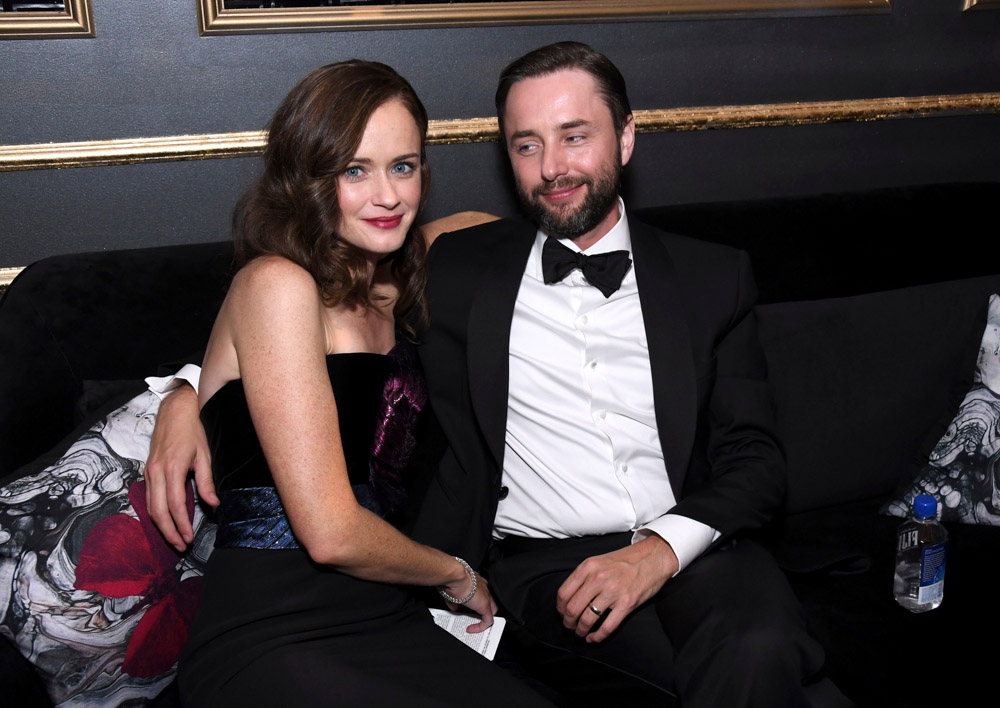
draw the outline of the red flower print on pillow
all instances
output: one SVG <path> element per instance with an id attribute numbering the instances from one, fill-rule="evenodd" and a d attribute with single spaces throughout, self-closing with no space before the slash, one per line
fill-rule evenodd
<path id="1" fill-rule="evenodd" d="M 126 514 L 117 514 L 101 520 L 85 539 L 79 555 L 74 586 L 78 589 L 96 592 L 106 597 L 117 598 L 140 596 L 144 600 L 130 612 L 144 612 L 130 639 L 123 664 L 123 672 L 137 678 L 151 678 L 164 673 L 173 666 L 186 639 L 200 591 L 202 578 L 198 576 L 181 580 L 178 568 L 181 558 L 163 539 L 149 517 L 145 500 L 145 482 L 141 480 L 130 485 L 129 498 L 138 519 Z M 187 508 L 189 516 L 193 517 L 194 506 L 193 491 L 188 487 Z"/>

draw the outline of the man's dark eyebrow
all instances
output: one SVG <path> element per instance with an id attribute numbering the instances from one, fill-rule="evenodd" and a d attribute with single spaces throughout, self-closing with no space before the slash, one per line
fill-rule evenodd
<path id="1" fill-rule="evenodd" d="M 515 132 L 511 136 L 511 140 L 514 140 L 527 137 L 535 136 L 538 134 L 532 130 L 523 130 Z"/>
<path id="2" fill-rule="evenodd" d="M 581 118 L 565 122 L 558 126 L 559 130 L 564 131 L 571 130 L 576 128 L 593 126 L 592 122 Z M 536 136 L 537 132 L 533 130 L 524 130 L 515 132 L 511 136 L 511 140 L 515 140 L 527 137 Z"/>

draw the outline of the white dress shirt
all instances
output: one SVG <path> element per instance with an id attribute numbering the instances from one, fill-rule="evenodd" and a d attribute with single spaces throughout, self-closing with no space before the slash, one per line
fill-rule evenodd
<path id="1" fill-rule="evenodd" d="M 710 527 L 686 517 L 666 513 L 677 503 L 666 472 L 656 425 L 649 355 L 634 268 L 628 270 L 620 289 L 607 298 L 576 269 L 558 283 L 543 284 L 541 253 L 547 235 L 539 231 L 530 253 L 515 304 L 510 338 L 508 412 L 502 480 L 509 493 L 499 504 L 493 535 L 499 538 L 510 535 L 540 538 L 563 538 L 634 530 L 633 543 L 655 532 L 671 544 L 682 569 L 707 549 L 718 534 Z M 619 199 L 620 218 L 612 230 L 584 252 L 588 255 L 632 249 L 624 206 Z M 574 243 L 564 239 L 564 245 L 579 252 Z"/>

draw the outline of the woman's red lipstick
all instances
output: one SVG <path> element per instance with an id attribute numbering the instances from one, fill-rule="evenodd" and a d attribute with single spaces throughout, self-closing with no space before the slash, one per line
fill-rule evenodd
<path id="1" fill-rule="evenodd" d="M 402 215 L 393 215 L 395 216 L 380 217 L 364 219 L 366 222 L 378 228 L 388 230 L 396 228 L 402 221 Z"/>

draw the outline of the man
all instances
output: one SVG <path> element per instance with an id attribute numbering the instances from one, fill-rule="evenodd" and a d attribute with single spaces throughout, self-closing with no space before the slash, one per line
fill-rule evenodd
<path id="1" fill-rule="evenodd" d="M 585 686 L 592 666 L 613 667 L 624 682 L 637 681 L 679 696 L 685 706 L 807 705 L 801 683 L 821 667 L 822 650 L 805 634 L 797 604 L 781 573 L 761 547 L 735 536 L 764 523 L 783 501 L 785 464 L 773 431 L 773 411 L 751 306 L 756 292 L 745 253 L 662 233 L 629 219 L 618 196 L 621 172 L 635 148 L 635 130 L 623 79 L 612 62 L 585 45 L 568 42 L 539 48 L 509 65 L 500 76 L 496 109 L 521 201 L 535 225 L 503 220 L 440 237 L 428 257 L 428 297 L 433 320 L 420 349 L 435 412 L 448 443 L 412 530 L 416 538 L 488 567 L 492 589 L 513 620 L 551 654 L 544 661 L 569 663 L 573 678 Z"/>

